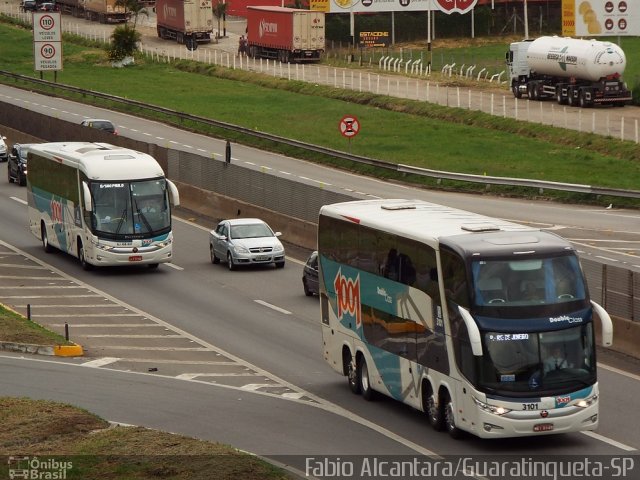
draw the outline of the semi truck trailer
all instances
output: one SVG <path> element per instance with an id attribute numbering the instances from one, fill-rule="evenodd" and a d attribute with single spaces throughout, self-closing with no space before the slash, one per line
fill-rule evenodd
<path id="1" fill-rule="evenodd" d="M 185 44 L 191 48 L 195 48 L 198 43 L 206 43 L 211 41 L 211 34 L 213 30 L 213 10 L 211 0 L 156 0 L 157 34 L 159 38 L 175 40 L 181 44 Z"/>
<path id="2" fill-rule="evenodd" d="M 324 12 L 280 7 L 258 6 L 247 6 L 247 52 L 249 56 L 254 58 L 259 57 L 276 59 L 283 63 L 298 62 L 311 62 L 319 60 L 325 49 L 325 21 Z"/>
<path id="3" fill-rule="evenodd" d="M 626 66 L 626 57 L 624 51 L 616 44 L 591 39 L 587 40 L 553 36 L 544 36 L 537 39 L 511 43 L 505 58 L 509 69 L 511 89 L 515 97 L 520 98 L 524 95 L 533 100 L 541 100 L 547 98 L 555 98 L 558 103 L 584 107 L 589 107 L 599 104 L 623 106 L 631 101 L 632 95 L 621 78 Z"/>
<path id="4" fill-rule="evenodd" d="M 119 23 L 126 22 L 130 16 L 130 12 L 127 12 L 124 5 L 117 5 L 117 0 L 85 0 L 81 2 L 84 7 L 84 15 L 86 19 L 103 23 Z"/>

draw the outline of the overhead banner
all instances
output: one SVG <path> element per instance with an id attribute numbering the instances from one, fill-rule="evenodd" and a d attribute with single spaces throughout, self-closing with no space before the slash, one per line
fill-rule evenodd
<path id="1" fill-rule="evenodd" d="M 636 0 L 562 0 L 562 17 L 563 35 L 575 37 L 620 36 L 640 36 L 640 3 Z"/>
<path id="2" fill-rule="evenodd" d="M 310 0 L 310 10 L 323 11 L 327 13 L 358 13 L 414 11 L 438 11 L 449 14 L 454 13 L 465 14 L 475 7 L 477 0 Z"/>

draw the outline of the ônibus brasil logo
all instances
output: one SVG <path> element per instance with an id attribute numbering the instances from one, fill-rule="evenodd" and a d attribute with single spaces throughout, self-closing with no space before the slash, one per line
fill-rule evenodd
<path id="1" fill-rule="evenodd" d="M 334 286 L 337 297 L 338 315 L 338 319 L 342 320 L 344 314 L 346 313 L 356 318 L 356 328 L 360 328 L 362 324 L 361 314 L 360 291 L 360 279 L 358 274 L 355 280 L 345 277 L 339 269 L 334 280 Z"/>

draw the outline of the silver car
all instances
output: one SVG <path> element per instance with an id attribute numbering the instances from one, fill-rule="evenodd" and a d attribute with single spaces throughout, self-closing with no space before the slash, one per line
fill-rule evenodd
<path id="1" fill-rule="evenodd" d="M 5 141 L 6 137 L 2 135 L 0 135 L 0 161 L 7 161 L 8 159 L 8 149 Z"/>
<path id="2" fill-rule="evenodd" d="M 285 266 L 285 250 L 278 238 L 282 233 L 274 232 L 264 221 L 254 218 L 246 218 L 244 219 L 233 219 L 221 221 L 214 230 L 210 231 L 209 239 L 210 253 L 212 263 L 217 264 L 221 259 L 226 261 L 229 270 L 234 270 L 237 266 L 244 265 L 267 264 L 274 263 L 277 269 Z"/>

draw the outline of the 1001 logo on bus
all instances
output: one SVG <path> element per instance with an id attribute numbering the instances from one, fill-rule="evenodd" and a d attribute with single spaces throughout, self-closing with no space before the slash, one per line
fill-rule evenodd
<path id="1" fill-rule="evenodd" d="M 356 318 L 356 328 L 360 328 L 362 324 L 361 313 L 360 279 L 358 274 L 355 280 L 345 277 L 339 269 L 334 280 L 334 286 L 337 297 L 338 315 L 338 319 L 342 320 L 344 313 L 348 314 Z"/>
<path id="2" fill-rule="evenodd" d="M 57 201 L 52 198 L 50 202 L 51 216 L 51 220 L 53 224 L 59 223 L 63 223 L 63 209 L 61 201 Z"/>

